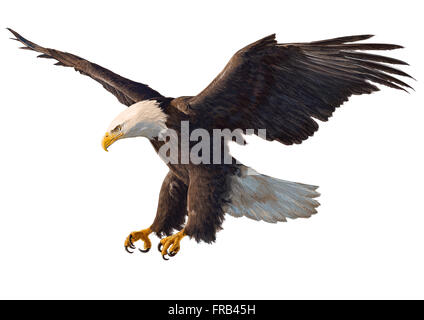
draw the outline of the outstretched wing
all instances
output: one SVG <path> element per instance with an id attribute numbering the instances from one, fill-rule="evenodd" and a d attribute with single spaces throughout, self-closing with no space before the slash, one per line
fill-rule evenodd
<path id="1" fill-rule="evenodd" d="M 54 59 L 58 61 L 55 65 L 70 67 L 72 67 L 77 71 L 92 78 L 101 84 L 104 88 L 110 92 L 122 103 L 129 106 L 139 101 L 157 97 L 162 97 L 162 95 L 148 86 L 144 84 L 132 81 L 110 71 L 96 64 L 72 54 L 53 49 L 45 48 L 38 45 L 24 38 L 13 30 L 8 28 L 8 29 L 16 38 L 14 39 L 25 45 L 22 49 L 26 49 L 35 51 L 41 53 L 38 57 L 43 58 Z"/>
<path id="2" fill-rule="evenodd" d="M 245 129 L 266 129 L 267 140 L 275 140 L 288 145 L 304 141 L 318 130 L 316 119 L 327 121 L 334 111 L 352 95 L 367 94 L 380 90 L 372 83 L 377 83 L 397 89 L 411 88 L 409 85 L 389 74 L 411 77 L 404 72 L 394 68 L 388 64 L 407 65 L 403 61 L 383 56 L 361 52 L 365 50 L 390 50 L 403 47 L 390 44 L 352 43 L 357 41 L 369 39 L 372 35 L 364 35 L 345 37 L 307 43 L 278 44 L 275 39 L 275 35 L 270 35 L 242 49 L 235 54 L 223 70 L 206 89 L 188 101 L 181 109 L 214 128 Z"/>

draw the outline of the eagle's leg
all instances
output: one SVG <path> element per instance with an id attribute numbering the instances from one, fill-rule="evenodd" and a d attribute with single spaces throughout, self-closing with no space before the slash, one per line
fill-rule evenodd
<path id="1" fill-rule="evenodd" d="M 187 186 L 170 171 L 164 180 L 161 188 L 159 198 L 156 216 L 150 228 L 160 238 L 165 235 L 168 236 L 172 234 L 174 230 L 182 230 L 187 212 L 186 197 L 187 199 Z"/>
<path id="2" fill-rule="evenodd" d="M 184 229 L 177 233 L 162 239 L 160 241 L 158 248 L 161 253 L 164 260 L 168 260 L 165 255 L 169 255 L 171 257 L 175 256 L 178 253 L 180 249 L 180 242 L 182 238 L 186 236 Z"/>
<path id="3" fill-rule="evenodd" d="M 129 236 L 126 238 L 124 246 L 125 246 L 125 250 L 130 253 L 134 253 L 128 249 L 130 248 L 135 250 L 136 248 L 134 244 L 135 241 L 142 240 L 144 243 L 144 250 L 140 249 L 137 249 L 141 252 L 147 252 L 150 250 L 151 246 L 151 242 L 148 236 L 153 231 L 149 228 L 138 231 L 132 232 L 131 232 Z"/>
<path id="4" fill-rule="evenodd" d="M 187 213 L 186 201 L 187 193 L 187 186 L 170 171 L 164 180 L 161 188 L 157 212 L 155 219 L 150 227 L 141 231 L 133 232 L 125 239 L 125 248 L 127 252 L 132 253 L 130 249 L 135 250 L 134 242 L 140 240 L 144 242 L 144 250 L 137 249 L 142 252 L 148 252 L 151 247 L 151 242 L 148 236 L 152 233 L 154 233 L 160 237 L 164 235 L 171 235 L 174 229 L 181 230 Z"/>

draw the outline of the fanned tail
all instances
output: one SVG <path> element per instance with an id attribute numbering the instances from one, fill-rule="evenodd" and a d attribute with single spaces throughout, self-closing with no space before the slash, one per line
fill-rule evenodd
<path id="1" fill-rule="evenodd" d="M 319 202 L 314 199 L 320 195 L 317 191 L 317 186 L 309 185 L 287 181 L 260 174 L 248 167 L 241 166 L 241 176 L 233 176 L 231 183 L 231 201 L 225 209 L 227 213 L 235 217 L 245 216 L 255 220 L 262 220 L 271 223 L 275 223 L 281 221 L 287 221 L 287 218 L 295 219 L 298 218 L 308 218 L 317 212 L 316 208 L 319 206 Z"/>

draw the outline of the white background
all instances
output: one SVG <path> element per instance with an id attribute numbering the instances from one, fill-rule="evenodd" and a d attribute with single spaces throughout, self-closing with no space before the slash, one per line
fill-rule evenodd
<path id="1" fill-rule="evenodd" d="M 119 2 L 73 0 L 70 6 L 54 1 L 2 1 L 0 11 L 1 83 L 0 130 L 0 298 L 126 298 L 149 299 L 163 298 L 282 299 L 307 298 L 424 298 L 423 123 L 422 84 L 423 74 L 422 9 L 419 1 L 358 1 L 346 3 L 326 1 L 313 2 L 295 1 L 255 2 L 179 1 Z M 354 97 L 325 124 L 315 136 L 301 145 L 290 147 L 250 138 L 248 147 L 234 147 L 233 152 L 242 162 L 263 173 L 283 179 L 319 185 L 321 194 L 319 213 L 310 219 L 272 225 L 247 219 L 227 218 L 215 244 L 196 244 L 194 240 L 183 239 L 181 253 L 166 263 L 156 249 L 158 238 L 152 237 L 154 248 L 147 254 L 128 255 L 122 247 L 128 232 L 148 227 L 154 219 L 160 186 L 167 170 L 146 139 L 131 139 L 114 144 L 108 154 L 101 149 L 100 141 L 111 120 L 125 107 L 94 81 L 67 68 L 53 66 L 50 60 L 36 59 L 34 53 L 17 49 L 19 43 L 8 40 L 9 35 L 5 27 L 13 28 L 29 39 L 42 45 L 74 53 L 106 67 L 126 77 L 146 83 L 167 96 L 195 95 L 209 83 L 238 49 L 275 31 L 280 42 L 310 41 L 339 36 L 366 33 L 377 34 L 376 41 L 403 44 L 407 49 L 387 53 L 412 64 L 406 68 L 419 82 L 410 81 L 417 91 L 409 94 L 386 88 L 370 96 Z"/>

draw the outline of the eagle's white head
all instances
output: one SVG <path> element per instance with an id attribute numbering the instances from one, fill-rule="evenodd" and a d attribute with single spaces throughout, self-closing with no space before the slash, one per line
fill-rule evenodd
<path id="1" fill-rule="evenodd" d="M 122 112 L 113 120 L 103 138 L 102 145 L 105 151 L 108 151 L 107 148 L 116 141 L 120 139 L 134 137 L 145 137 L 149 139 L 161 136 L 167 129 L 166 122 L 167 116 L 161 108 L 158 101 L 154 100 L 145 100 L 134 104 Z"/>

